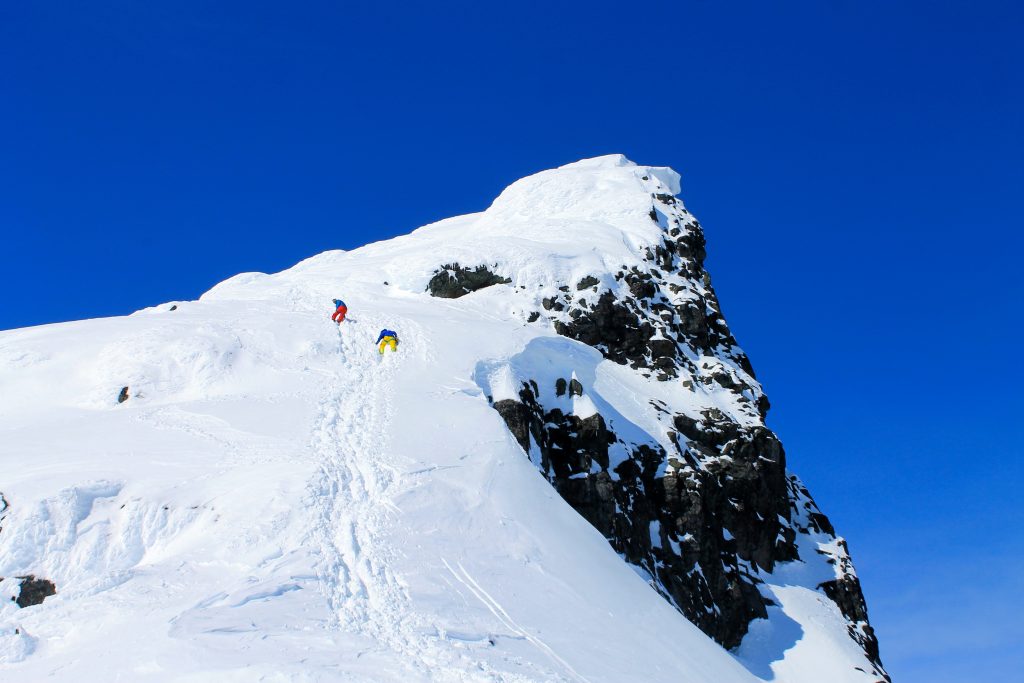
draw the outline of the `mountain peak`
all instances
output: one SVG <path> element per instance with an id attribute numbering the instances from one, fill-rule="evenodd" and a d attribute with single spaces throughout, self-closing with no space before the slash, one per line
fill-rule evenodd
<path id="1" fill-rule="evenodd" d="M 281 677 L 291 680 L 446 680 L 734 683 L 885 680 L 863 598 L 846 546 L 787 465 L 780 441 L 763 423 L 769 405 L 746 356 L 729 330 L 706 270 L 704 230 L 678 199 L 679 175 L 667 167 L 637 166 L 621 155 L 608 155 L 537 173 L 511 184 L 486 211 L 434 223 L 405 236 L 344 252 L 326 252 L 278 274 L 239 274 L 195 301 L 159 306 L 128 316 L 0 333 L 0 472 L 9 473 L 0 484 L 0 668 L 22 681 L 54 676 L 103 681 L 125 671 L 148 671 L 157 680 Z M 376 341 L 382 328 L 398 332 L 398 348 L 385 354 Z M 350 314 L 340 326 L 331 320 L 334 299 L 345 299 Z"/>
<path id="2" fill-rule="evenodd" d="M 580 161 L 531 175 L 514 182 L 499 195 L 485 213 L 478 228 L 488 228 L 503 232 L 509 230 L 563 230 L 565 222 L 599 224 L 633 232 L 638 231 L 649 238 L 650 222 L 647 218 L 652 208 L 653 198 L 657 196 L 676 196 L 680 191 L 680 175 L 671 169 L 664 167 L 638 166 L 621 155 L 609 155 Z"/>
<path id="3" fill-rule="evenodd" d="M 610 167 L 634 167 L 638 164 L 628 159 L 624 154 L 609 154 L 596 157 L 582 159 L 559 167 L 561 169 L 607 168 Z"/>

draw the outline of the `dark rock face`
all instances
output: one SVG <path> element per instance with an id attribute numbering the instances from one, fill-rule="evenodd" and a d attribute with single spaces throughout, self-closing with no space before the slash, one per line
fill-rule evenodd
<path id="1" fill-rule="evenodd" d="M 45 598 L 56 594 L 56 590 L 55 586 L 51 581 L 44 579 L 38 579 L 33 575 L 17 577 L 21 582 L 19 595 L 15 600 L 19 607 L 23 608 L 36 605 L 41 604 Z"/>
<path id="2" fill-rule="evenodd" d="M 862 646 L 871 661 L 881 669 L 882 664 L 880 659 L 878 642 L 873 630 L 868 621 L 866 605 L 863 596 L 858 577 L 846 575 L 841 579 L 824 582 L 819 586 L 839 607 L 844 616 L 852 623 L 848 627 L 849 635 Z"/>
<path id="3" fill-rule="evenodd" d="M 542 389 L 528 383 L 523 385 L 518 400 L 506 399 L 493 404 L 526 453 L 539 453 L 538 466 L 564 499 L 596 528 L 626 560 L 647 570 L 653 586 L 699 627 L 727 647 L 737 647 L 751 619 L 767 616 L 766 604 L 752 575 L 755 566 L 770 571 L 777 560 L 795 558 L 794 532 L 778 520 L 789 518 L 784 452 L 773 434 L 764 428 L 744 433 L 737 429 L 725 441 L 718 424 L 693 421 L 687 431 L 721 450 L 727 446 L 732 456 L 718 460 L 711 469 L 696 467 L 702 454 L 682 446 L 671 456 L 655 444 L 634 446 L 620 463 L 609 458 L 609 447 L 620 442 L 599 413 L 584 419 L 563 413 L 559 408 L 546 409 L 538 395 L 583 395 L 583 386 L 576 380 L 559 379 L 554 387 Z"/>
<path id="4" fill-rule="evenodd" d="M 739 645 L 753 619 L 766 617 L 771 600 L 758 588 L 777 563 L 800 559 L 796 535 L 817 532 L 834 538 L 832 526 L 797 479 L 787 474 L 785 452 L 777 436 L 763 424 L 769 403 L 756 380 L 750 362 L 729 330 L 703 264 L 706 253 L 703 230 L 673 196 L 653 195 L 651 216 L 664 230 L 661 242 L 646 251 L 644 263 L 614 272 L 616 286 L 603 288 L 602 280 L 592 275 L 540 301 L 556 332 L 597 349 L 606 358 L 656 380 L 680 382 L 681 391 L 718 391 L 730 397 L 734 409 L 707 408 L 694 415 L 673 412 L 656 400 L 649 401 L 673 442 L 668 452 L 652 438 L 648 444 L 625 443 L 598 413 L 584 419 L 563 413 L 564 399 L 588 391 L 577 380 L 559 379 L 551 387 L 524 381 L 517 400 L 507 399 L 494 404 L 514 437 L 563 498 L 606 537 L 623 559 L 647 571 L 652 586 L 701 629 L 728 649 Z M 827 559 L 840 577 L 819 586 L 850 622 L 849 633 L 863 648 L 880 678 L 888 680 L 878 656 L 878 644 L 868 622 L 864 600 L 844 543 L 839 538 L 838 551 Z"/>
<path id="5" fill-rule="evenodd" d="M 434 273 L 428 284 L 427 290 L 432 296 L 442 298 L 457 298 L 478 290 L 497 284 L 509 284 L 512 280 L 496 275 L 483 265 L 479 265 L 474 268 L 465 268 L 456 263 L 443 266 Z"/>
<path id="6" fill-rule="evenodd" d="M 614 277 L 630 295 L 623 296 L 608 289 L 594 297 L 575 299 L 566 287 L 557 295 L 542 302 L 546 310 L 565 314 L 552 319 L 558 333 L 597 348 L 609 359 L 653 374 L 658 380 L 667 381 L 679 376 L 681 369 L 692 373 L 693 361 L 687 356 L 686 349 L 725 360 L 753 378 L 753 368 L 727 327 L 709 277 L 703 269 L 705 241 L 700 225 L 669 195 L 654 195 L 658 211 L 668 225 L 660 243 L 646 250 L 646 266 L 623 267 Z M 589 275 L 577 284 L 577 291 L 600 286 L 600 279 Z M 723 382 L 739 383 L 724 368 L 718 375 Z"/>
<path id="7" fill-rule="evenodd" d="M 529 432 L 531 415 L 527 406 L 520 402 L 510 399 L 494 402 L 493 406 L 502 417 L 510 431 L 525 452 L 529 452 L 530 448 Z"/>
<path id="8" fill-rule="evenodd" d="M 118 396 L 117 402 L 120 404 L 123 403 L 129 399 L 129 387 L 125 385 L 121 390 Z"/>

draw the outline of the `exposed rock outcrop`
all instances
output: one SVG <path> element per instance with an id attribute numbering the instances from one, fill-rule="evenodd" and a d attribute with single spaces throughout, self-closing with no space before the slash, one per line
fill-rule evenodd
<path id="1" fill-rule="evenodd" d="M 56 594 L 56 587 L 51 581 L 44 579 L 39 579 L 32 575 L 25 575 L 16 577 L 20 582 L 19 595 L 12 598 L 20 608 L 28 607 L 40 604 L 48 597 Z"/>
<path id="2" fill-rule="evenodd" d="M 561 287 L 558 295 L 543 300 L 544 308 L 557 314 L 551 318 L 557 332 L 599 349 L 611 360 L 652 374 L 662 382 L 678 377 L 682 370 L 693 371 L 693 361 L 688 350 L 734 364 L 753 379 L 753 369 L 727 326 L 709 276 L 703 269 L 705 241 L 700 224 L 671 195 L 653 195 L 659 209 L 654 212 L 656 222 L 667 224 L 660 244 L 646 250 L 645 267 L 624 267 L 613 275 L 620 288 L 600 290 L 600 279 L 591 275 L 577 283 L 576 290 L 594 290 L 574 297 L 569 287 Z M 707 376 L 709 380 L 738 385 L 741 381 L 724 369 Z"/>
<path id="3" fill-rule="evenodd" d="M 599 413 L 583 418 L 544 407 L 541 396 L 584 392 L 575 378 L 544 389 L 524 383 L 518 400 L 506 399 L 493 404 L 525 451 L 540 454 L 538 466 L 567 502 L 603 534 L 626 560 L 646 570 L 655 586 L 692 621 L 728 648 L 738 645 L 751 619 L 766 616 L 766 602 L 757 589 L 756 568 L 770 571 L 776 561 L 796 558 L 793 529 L 784 523 L 789 514 L 784 455 L 781 446 L 768 429 L 734 430 L 731 438 L 723 442 L 719 422 L 696 423 L 688 427 L 690 434 L 701 436 L 703 442 L 729 446 L 730 456 L 711 459 L 682 445 L 671 456 L 654 443 L 630 447 L 627 456 L 616 463 L 609 455 L 609 446 L 622 442 Z"/>
<path id="4" fill-rule="evenodd" d="M 445 265 L 434 273 L 428 284 L 427 290 L 432 296 L 442 298 L 457 298 L 478 290 L 498 284 L 509 284 L 512 280 L 500 276 L 494 273 L 485 265 L 479 265 L 474 268 L 465 268 L 456 263 Z"/>

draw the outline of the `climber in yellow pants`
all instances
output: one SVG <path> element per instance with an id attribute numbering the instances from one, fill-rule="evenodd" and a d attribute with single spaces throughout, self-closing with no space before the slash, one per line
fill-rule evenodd
<path id="1" fill-rule="evenodd" d="M 394 352 L 397 350 L 398 336 L 396 332 L 388 329 L 382 329 L 377 341 L 379 348 L 379 353 L 383 355 L 386 347 L 390 346 L 391 351 Z"/>

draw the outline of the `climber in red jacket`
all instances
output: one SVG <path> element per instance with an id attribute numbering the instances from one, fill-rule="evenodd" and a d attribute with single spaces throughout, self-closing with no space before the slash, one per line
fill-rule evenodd
<path id="1" fill-rule="evenodd" d="M 332 320 L 340 324 L 345 318 L 348 310 L 347 307 L 343 301 L 336 299 L 332 301 L 336 305 L 336 309 L 332 316 Z"/>

